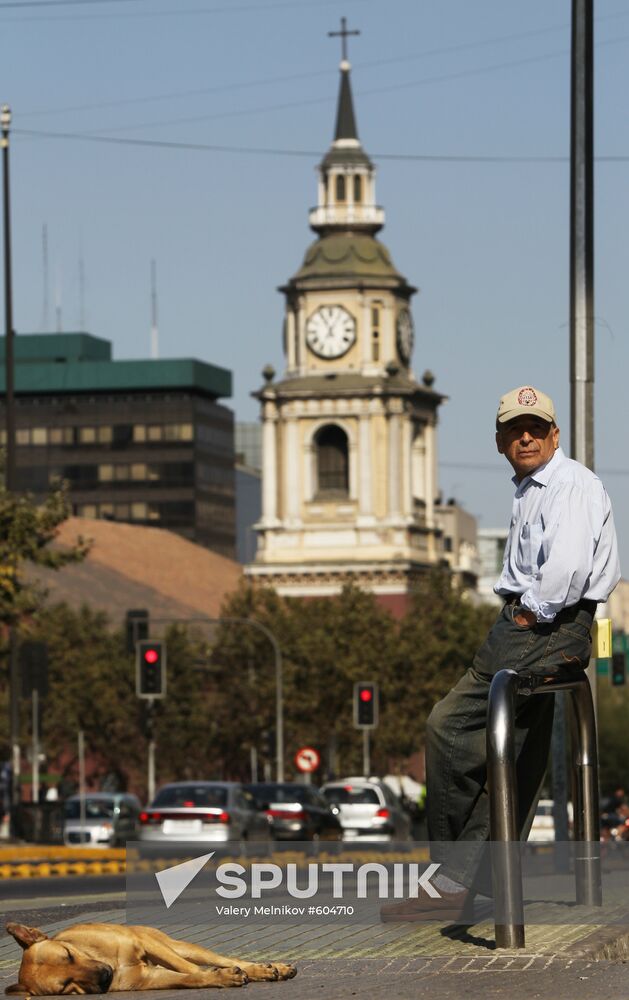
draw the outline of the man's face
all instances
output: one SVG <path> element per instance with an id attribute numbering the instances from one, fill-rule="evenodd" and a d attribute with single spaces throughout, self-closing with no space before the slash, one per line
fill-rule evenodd
<path id="1" fill-rule="evenodd" d="M 516 473 L 517 479 L 521 480 L 549 461 L 559 444 L 559 428 L 538 417 L 532 416 L 520 416 L 504 423 L 496 434 L 496 442 L 499 453 L 504 454 Z"/>

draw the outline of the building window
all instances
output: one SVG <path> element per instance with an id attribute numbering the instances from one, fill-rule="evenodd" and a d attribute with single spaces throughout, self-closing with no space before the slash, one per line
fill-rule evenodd
<path id="1" fill-rule="evenodd" d="M 34 445 L 46 445 L 48 442 L 48 433 L 46 428 L 33 428 L 31 431 L 31 443 Z"/>
<path id="2" fill-rule="evenodd" d="M 142 424 L 135 424 L 133 427 L 133 441 L 138 443 L 142 443 L 146 441 L 146 426 Z"/>
<path id="3" fill-rule="evenodd" d="M 157 442 L 162 440 L 162 433 L 163 429 L 161 425 L 149 425 L 147 428 L 147 440 L 150 442 Z"/>
<path id="4" fill-rule="evenodd" d="M 131 505 L 131 520 L 147 520 L 148 508 L 146 503 L 142 502 L 133 502 Z"/>
<path id="5" fill-rule="evenodd" d="M 79 504 L 76 508 L 76 512 L 79 517 L 92 518 L 97 518 L 98 514 L 97 510 L 97 506 L 94 504 Z"/>
<path id="6" fill-rule="evenodd" d="M 97 429 L 98 442 L 108 444 L 112 442 L 113 437 L 112 426 L 102 426 Z"/>
<path id="7" fill-rule="evenodd" d="M 79 444 L 91 444 L 96 443 L 97 438 L 96 429 L 95 427 L 81 427 L 79 430 Z"/>
<path id="8" fill-rule="evenodd" d="M 353 190 L 354 202 L 358 204 L 362 202 L 362 178 L 359 174 L 355 174 L 353 180 Z"/>
<path id="9" fill-rule="evenodd" d="M 346 183 L 344 175 L 340 174 L 336 176 L 336 202 L 345 202 L 346 198 Z"/>
<path id="10" fill-rule="evenodd" d="M 70 427 L 64 427 L 62 428 L 52 428 L 49 432 L 49 441 L 51 445 L 74 445 L 74 428 Z"/>
<path id="11" fill-rule="evenodd" d="M 371 312 L 372 330 L 372 358 L 375 362 L 380 360 L 380 323 L 381 311 L 379 306 L 372 306 Z"/>
<path id="12" fill-rule="evenodd" d="M 113 465 L 109 464 L 102 464 L 98 466 L 98 477 L 99 481 L 104 482 L 108 482 L 113 480 L 114 473 L 114 469 Z"/>
<path id="13" fill-rule="evenodd" d="M 130 470 L 131 474 L 130 478 L 135 481 L 139 481 L 147 479 L 147 468 L 146 464 L 142 463 L 135 463 L 131 465 Z"/>
<path id="14" fill-rule="evenodd" d="M 347 495 L 349 491 L 349 452 L 347 435 L 341 428 L 335 425 L 327 425 L 318 432 L 315 438 L 317 471 L 318 495 Z"/>
<path id="15" fill-rule="evenodd" d="M 30 431 L 27 429 L 16 429 L 15 436 L 16 444 L 21 445 L 28 445 L 30 442 Z"/>

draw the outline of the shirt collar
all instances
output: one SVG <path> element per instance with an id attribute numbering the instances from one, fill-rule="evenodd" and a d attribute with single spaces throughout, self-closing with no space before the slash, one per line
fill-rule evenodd
<path id="1" fill-rule="evenodd" d="M 518 483 L 516 475 L 512 477 L 512 481 L 516 487 L 516 495 L 522 495 L 532 481 L 542 486 L 547 486 L 551 476 L 557 468 L 565 459 L 565 455 L 560 445 L 548 461 Z"/>

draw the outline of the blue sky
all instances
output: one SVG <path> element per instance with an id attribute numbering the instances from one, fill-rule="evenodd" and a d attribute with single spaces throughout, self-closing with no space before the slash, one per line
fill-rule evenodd
<path id="1" fill-rule="evenodd" d="M 568 257 L 570 1 L 530 0 L 525 5 L 492 0 L 117 0 L 49 4 L 0 0 L 0 101 L 12 105 L 14 130 L 11 145 L 15 316 L 17 332 L 42 330 L 45 316 L 41 229 L 47 225 L 49 249 L 48 329 L 55 330 L 55 300 L 60 301 L 63 330 L 80 327 L 79 259 L 84 263 L 84 327 L 113 341 L 116 358 L 148 357 L 150 344 L 150 260 L 157 262 L 161 356 L 195 356 L 233 370 L 236 418 L 256 419 L 258 406 L 250 396 L 267 361 L 281 371 L 282 296 L 275 289 L 298 269 L 310 239 L 306 213 L 316 200 L 315 165 L 331 142 L 338 82 L 339 40 L 326 37 L 344 14 L 361 35 L 349 40 L 354 93 L 360 139 L 378 166 L 378 201 L 387 212 L 383 236 L 397 266 L 421 291 L 414 301 L 416 336 L 413 366 L 417 376 L 430 367 L 448 401 L 442 409 L 439 437 L 442 491 L 459 499 L 486 527 L 506 524 L 510 507 L 509 470 L 493 449 L 493 425 L 498 396 L 518 384 L 535 384 L 554 396 L 569 451 Z M 625 572 L 629 576 L 629 476 L 625 374 L 629 367 L 627 252 L 629 228 L 628 162 L 599 159 L 596 166 L 596 464 L 614 502 Z M 596 152 L 599 158 L 627 155 L 629 4 L 626 0 L 600 0 L 595 4 Z"/>

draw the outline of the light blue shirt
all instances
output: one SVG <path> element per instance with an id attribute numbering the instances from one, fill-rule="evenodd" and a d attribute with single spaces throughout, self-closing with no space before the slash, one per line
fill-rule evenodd
<path id="1" fill-rule="evenodd" d="M 605 603 L 620 578 L 620 571 L 616 536 L 610 500 L 600 479 L 583 465 L 566 457 L 559 447 L 546 464 L 519 482 L 513 477 L 516 487 L 509 533 L 506 543 L 502 573 L 494 589 L 497 594 L 515 593 L 522 595 L 521 603 L 535 614 L 538 621 L 550 622 L 562 608 L 572 606 L 583 598 Z"/>

